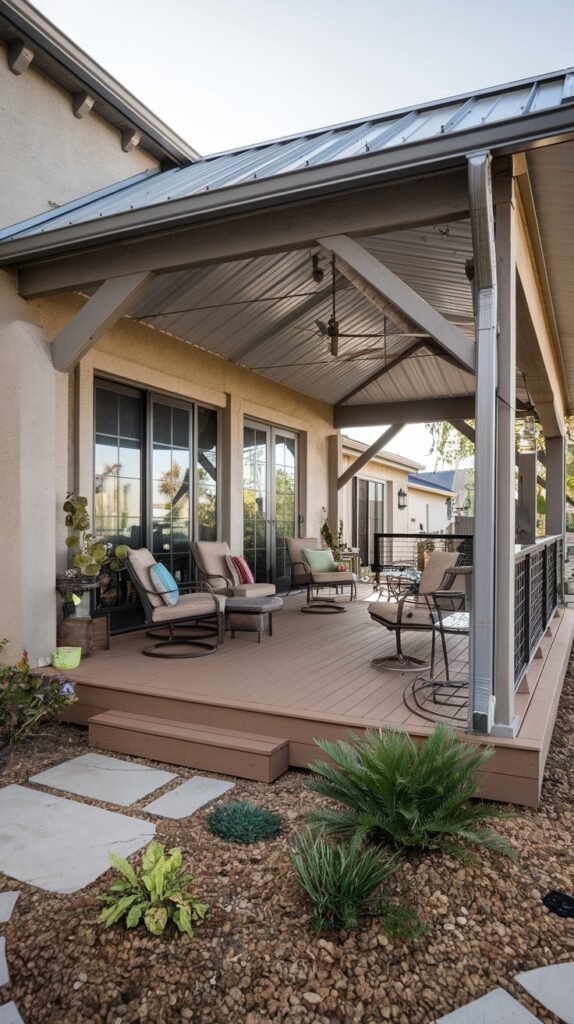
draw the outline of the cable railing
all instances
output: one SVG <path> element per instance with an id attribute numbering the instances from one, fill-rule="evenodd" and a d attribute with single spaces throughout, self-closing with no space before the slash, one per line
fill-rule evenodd
<path id="1" fill-rule="evenodd" d="M 515 687 L 519 686 L 561 599 L 563 568 L 563 540 L 561 535 L 537 540 L 534 544 L 520 547 L 515 555 Z"/>

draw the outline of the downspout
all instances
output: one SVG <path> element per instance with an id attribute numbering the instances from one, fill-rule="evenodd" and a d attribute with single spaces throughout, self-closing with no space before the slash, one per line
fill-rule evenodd
<path id="1" fill-rule="evenodd" d="M 494 702 L 495 540 L 496 391 L 497 385 L 497 286 L 491 170 L 491 155 L 487 152 L 477 152 L 468 157 L 469 208 L 471 221 L 474 257 L 474 282 L 476 290 L 476 390 L 475 515 L 471 628 L 468 726 L 471 732 L 488 733 L 492 726 Z"/>

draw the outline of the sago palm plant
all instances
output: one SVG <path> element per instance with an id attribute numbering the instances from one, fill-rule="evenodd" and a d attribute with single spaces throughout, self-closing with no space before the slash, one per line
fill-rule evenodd
<path id="1" fill-rule="evenodd" d="M 433 733 L 418 747 L 408 733 L 389 728 L 382 732 L 370 731 L 350 742 L 318 741 L 318 745 L 334 762 L 317 761 L 310 766 L 314 776 L 307 782 L 308 788 L 340 804 L 342 808 L 324 808 L 308 814 L 309 826 L 323 833 L 345 839 L 356 837 L 376 845 L 390 843 L 398 849 L 417 848 L 424 851 L 444 850 L 468 862 L 473 860 L 468 846 L 478 846 L 516 858 L 515 851 L 496 833 L 483 824 L 485 819 L 508 816 L 506 812 L 480 802 L 470 803 L 477 792 L 480 781 L 478 771 L 493 754 L 493 749 L 460 740 L 453 730 L 443 725 L 437 725 Z"/>

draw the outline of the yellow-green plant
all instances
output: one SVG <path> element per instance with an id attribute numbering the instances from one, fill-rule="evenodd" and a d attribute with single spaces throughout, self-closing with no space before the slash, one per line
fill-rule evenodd
<path id="1" fill-rule="evenodd" d="M 109 857 L 111 863 L 121 876 L 113 881 L 105 892 L 97 897 L 105 906 L 99 918 L 108 927 L 125 918 L 126 927 L 131 929 L 143 922 L 150 934 L 161 935 L 171 919 L 181 933 L 193 935 L 192 924 L 206 916 L 207 906 L 197 899 L 190 889 L 194 877 L 182 871 L 182 850 L 174 847 L 166 854 L 164 846 L 154 841 L 149 844 L 143 854 L 139 873 L 124 859 L 110 852 Z"/>
<path id="2" fill-rule="evenodd" d="M 112 550 L 112 545 L 90 532 L 90 521 L 87 498 L 69 492 L 63 507 L 65 514 L 65 524 L 69 530 L 65 545 L 73 552 L 72 564 L 83 576 L 97 577 L 105 565 L 113 572 L 118 572 L 124 568 L 129 549 L 126 545 L 118 545 Z"/>

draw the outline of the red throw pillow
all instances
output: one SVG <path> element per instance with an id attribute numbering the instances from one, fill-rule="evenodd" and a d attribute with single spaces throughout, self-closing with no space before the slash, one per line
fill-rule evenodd
<path id="1" fill-rule="evenodd" d="M 239 576 L 240 584 L 254 584 L 254 579 L 253 574 L 248 564 L 244 558 L 240 556 L 231 556 L 237 572 Z"/>

